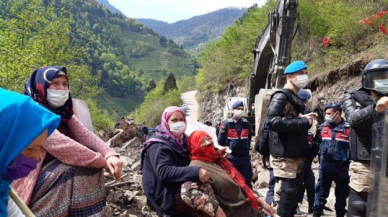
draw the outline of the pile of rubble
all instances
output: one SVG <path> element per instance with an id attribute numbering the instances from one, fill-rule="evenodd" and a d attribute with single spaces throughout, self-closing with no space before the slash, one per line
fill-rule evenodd
<path id="1" fill-rule="evenodd" d="M 140 162 L 142 146 L 145 137 L 138 133 L 136 126 L 127 126 L 117 130 L 115 132 L 99 133 L 104 140 L 120 154 L 120 157 L 123 162 L 123 177 L 119 180 L 115 180 L 107 173 L 105 173 L 106 179 L 107 204 L 106 211 L 106 216 L 131 217 L 157 217 L 156 213 L 150 210 L 146 203 L 146 198 L 144 195 L 142 188 L 142 176 L 140 168 L 141 164 Z"/>
<path id="2" fill-rule="evenodd" d="M 100 132 L 99 135 L 112 147 L 119 153 L 123 163 L 123 177 L 119 180 L 114 180 L 107 172 L 106 175 L 107 207 L 106 212 L 106 216 L 130 217 L 157 217 L 156 213 L 151 210 L 147 205 L 145 196 L 142 189 L 142 176 L 140 168 L 141 164 L 140 160 L 141 156 L 142 145 L 146 138 L 138 132 L 136 126 L 125 126 L 113 132 Z M 257 153 L 252 153 L 252 162 L 254 173 L 253 181 L 254 179 L 253 190 L 258 196 L 264 199 L 268 190 L 269 174 L 268 170 L 263 168 L 261 156 Z M 326 206 L 333 210 L 335 201 L 334 188 L 332 189 Z M 314 161 L 312 168 L 317 182 L 318 176 L 318 160 Z M 307 213 L 307 202 L 305 199 L 300 207 L 302 212 Z M 335 216 L 335 213 L 325 211 L 326 216 Z"/>

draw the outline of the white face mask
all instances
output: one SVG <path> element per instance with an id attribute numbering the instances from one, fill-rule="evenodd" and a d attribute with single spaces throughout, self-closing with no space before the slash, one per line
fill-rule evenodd
<path id="1" fill-rule="evenodd" d="M 308 83 L 308 75 L 299 75 L 297 76 L 296 77 L 296 81 L 293 82 L 297 87 L 301 89 L 306 87 Z"/>
<path id="2" fill-rule="evenodd" d="M 47 89 L 47 100 L 50 107 L 57 108 L 63 106 L 69 98 L 69 95 L 70 91 L 68 90 L 61 90 Z"/>
<path id="3" fill-rule="evenodd" d="M 235 110 L 234 113 L 234 117 L 237 119 L 241 119 L 244 113 L 244 111 L 240 110 Z"/>
<path id="4" fill-rule="evenodd" d="M 378 80 L 374 80 L 375 86 L 375 90 L 380 93 L 385 95 L 386 94 L 388 93 L 388 79 L 380 79 Z"/>
<path id="5" fill-rule="evenodd" d="M 325 118 L 328 123 L 335 123 L 337 118 L 337 115 L 335 114 L 331 115 L 333 116 L 327 115 L 326 114 Z"/>
<path id="6" fill-rule="evenodd" d="M 175 136 L 181 136 L 185 130 L 186 128 L 186 123 L 184 122 L 177 122 L 175 123 L 169 124 L 170 132 Z"/>

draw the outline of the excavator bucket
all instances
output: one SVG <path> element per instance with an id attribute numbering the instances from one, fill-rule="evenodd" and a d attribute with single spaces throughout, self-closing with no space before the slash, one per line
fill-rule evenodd
<path id="1" fill-rule="evenodd" d="M 269 105 L 271 96 L 273 93 L 277 91 L 277 89 L 261 89 L 258 95 L 255 96 L 255 121 L 256 125 L 255 130 L 255 135 L 258 136 L 260 135 L 261 129 L 265 119 L 267 115 Z"/>

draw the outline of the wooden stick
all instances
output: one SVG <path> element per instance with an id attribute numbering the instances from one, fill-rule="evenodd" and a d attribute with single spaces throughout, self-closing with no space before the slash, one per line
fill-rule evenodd
<path id="1" fill-rule="evenodd" d="M 106 189 L 110 189 L 116 187 L 118 187 L 129 184 L 135 184 L 131 181 L 124 181 L 126 182 L 122 182 L 115 184 L 107 186 L 106 185 Z"/>
<path id="2" fill-rule="evenodd" d="M 125 130 L 120 129 L 116 129 L 114 133 L 118 132 L 120 132 L 113 137 L 114 138 L 109 139 L 109 142 L 108 140 L 107 144 L 110 148 L 112 142 L 117 138 L 118 138 L 118 136 L 122 134 L 124 131 Z"/>
<path id="3" fill-rule="evenodd" d="M 24 214 L 27 217 L 35 217 L 35 216 L 24 202 L 11 187 L 11 192 L 10 190 L 9 194 L 11 198 L 21 210 Z"/>
<path id="4" fill-rule="evenodd" d="M 112 181 L 105 184 L 105 187 L 107 187 L 118 182 L 122 179 L 128 176 L 128 172 L 127 174 L 125 174 L 118 179 L 116 179 Z"/>

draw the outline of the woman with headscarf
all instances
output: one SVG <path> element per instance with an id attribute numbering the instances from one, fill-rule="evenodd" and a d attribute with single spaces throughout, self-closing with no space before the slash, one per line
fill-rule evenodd
<path id="1" fill-rule="evenodd" d="M 85 127 L 82 124 L 76 117 L 73 112 L 72 100 L 69 89 L 69 82 L 66 67 L 44 67 L 35 70 L 25 85 L 25 94 L 30 96 L 33 100 L 61 117 L 61 121 L 59 126 L 47 140 L 43 146 L 41 160 L 37 167 L 37 169 L 30 173 L 28 177 L 17 181 L 12 185 L 15 190 L 30 208 L 36 216 L 60 216 L 102 216 L 105 203 L 105 189 L 103 172 L 102 168 L 104 168 L 117 179 L 121 176 L 122 163 L 117 154 L 113 149 L 108 147 L 103 141 Z"/>
<path id="2" fill-rule="evenodd" d="M 193 132 L 188 138 L 188 148 L 190 153 L 189 156 L 191 160 L 190 166 L 193 166 L 203 168 L 209 172 L 211 177 L 211 185 L 216 196 L 217 200 L 227 216 L 259 217 L 268 215 L 273 216 L 277 212 L 263 200 L 256 197 L 250 187 L 246 183 L 244 178 L 232 164 L 225 158 L 219 155 L 216 151 L 211 137 L 206 132 L 198 130 Z M 187 182 L 182 186 L 181 195 L 183 200 L 188 204 L 192 204 L 192 200 L 191 198 L 192 192 L 197 190 L 198 186 L 191 182 Z"/>
<path id="3" fill-rule="evenodd" d="M 194 166 L 188 166 L 190 162 L 188 155 L 187 142 L 187 138 L 184 133 L 186 128 L 186 120 L 183 110 L 177 107 L 168 107 L 163 112 L 161 125 L 156 127 L 156 131 L 151 138 L 144 145 L 141 157 L 143 178 L 142 179 L 144 191 L 149 205 L 153 209 L 161 216 L 224 216 L 222 209 L 218 205 L 210 186 L 205 184 L 197 192 L 195 200 L 196 206 L 200 211 L 191 208 L 181 200 L 180 193 L 181 185 L 187 181 L 207 183 L 210 177 L 207 171 L 202 168 Z"/>
<path id="4" fill-rule="evenodd" d="M 6 90 L 0 88 L 0 176 L 0 216 L 9 216 L 7 209 L 9 200 L 8 193 L 10 190 L 10 185 L 14 180 L 22 178 L 28 175 L 31 171 L 35 169 L 40 159 L 40 150 L 47 137 L 54 131 L 59 124 L 61 118 L 51 112 L 35 103 L 33 100 L 26 96 Z"/>

